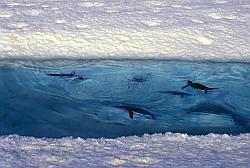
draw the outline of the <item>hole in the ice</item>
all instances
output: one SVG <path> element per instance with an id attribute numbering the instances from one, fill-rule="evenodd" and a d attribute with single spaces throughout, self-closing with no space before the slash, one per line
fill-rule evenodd
<path id="1" fill-rule="evenodd" d="M 198 135 L 213 133 L 230 134 L 249 133 L 250 90 L 248 85 L 250 68 L 249 64 L 194 62 L 140 60 L 142 61 L 83 61 L 79 60 L 55 61 L 1 61 L 0 66 L 0 135 L 14 134 L 39 137 L 61 137 L 70 136 L 87 138 L 92 137 L 102 137 L 113 138 L 123 136 L 171 132 L 177 132 Z"/>

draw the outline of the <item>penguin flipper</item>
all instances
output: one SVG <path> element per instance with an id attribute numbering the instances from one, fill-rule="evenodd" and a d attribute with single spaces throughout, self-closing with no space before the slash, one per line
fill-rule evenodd
<path id="1" fill-rule="evenodd" d="M 182 90 L 189 86 L 189 84 L 188 84 L 184 86 L 183 85 Z"/>
<path id="2" fill-rule="evenodd" d="M 132 120 L 133 118 L 133 112 L 131 111 L 129 111 L 129 116 Z"/>
<path id="3" fill-rule="evenodd" d="M 74 71 L 73 70 L 70 74 L 71 76 L 75 76 L 76 72 Z"/>

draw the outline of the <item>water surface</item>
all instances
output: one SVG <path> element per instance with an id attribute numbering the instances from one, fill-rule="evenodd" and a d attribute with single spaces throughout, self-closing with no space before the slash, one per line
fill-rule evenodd
<path id="1" fill-rule="evenodd" d="M 0 65 L 0 135 L 14 134 L 39 137 L 51 137 L 55 138 L 70 136 L 87 138 L 92 137 L 100 137 L 113 138 L 122 136 L 172 132 L 185 133 L 195 135 L 201 135 L 211 133 L 221 133 L 236 134 L 250 132 L 250 65 L 238 63 L 192 62 L 143 60 L 123 60 L 119 61 L 111 60 L 53 60 L 41 61 L 13 60 L 1 60 Z M 201 83 L 207 86 L 219 88 L 208 92 L 207 94 L 202 91 L 189 87 L 183 90 L 180 89 L 187 84 L 187 80 Z M 127 110 L 117 106 L 127 106 L 139 108 L 158 116 L 154 117 L 146 115 L 134 114 L 134 119 L 130 118 Z M 75 76 L 69 77 L 51 76 L 47 74 L 69 74 L 75 71 Z M 169 94 L 173 91 L 184 92 L 190 94 L 185 96 Z M 80 76 L 88 78 L 83 80 L 76 78 Z"/>

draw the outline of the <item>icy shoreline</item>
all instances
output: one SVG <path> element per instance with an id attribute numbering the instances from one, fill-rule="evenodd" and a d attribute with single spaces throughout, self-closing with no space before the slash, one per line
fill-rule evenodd
<path id="1" fill-rule="evenodd" d="M 1 155 L 0 162 L 0 167 L 50 167 L 115 167 L 119 166 L 124 167 L 207 167 L 247 167 L 250 163 L 250 143 L 250 134 L 244 134 L 237 136 L 221 135 L 211 134 L 204 136 L 190 136 L 183 134 L 177 134 L 167 133 L 165 134 L 144 135 L 143 137 L 132 136 L 130 137 L 123 137 L 115 139 L 86 139 L 76 138 L 48 139 L 40 139 L 29 137 L 23 137 L 15 135 L 5 136 L 0 137 L 0 151 Z"/>

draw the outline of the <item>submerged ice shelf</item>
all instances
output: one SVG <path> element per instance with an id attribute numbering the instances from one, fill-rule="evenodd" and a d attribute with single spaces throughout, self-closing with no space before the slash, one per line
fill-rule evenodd
<path id="1" fill-rule="evenodd" d="M 192 62 L 144 60 L 138 61 L 122 61 L 106 60 L 100 61 L 94 60 L 90 61 L 78 60 L 18 61 L 2 61 L 0 67 L 0 94 L 1 122 L 0 135 L 14 134 L 39 137 L 61 137 L 70 136 L 88 138 L 106 137 L 111 138 L 123 136 L 171 132 L 186 133 L 194 135 L 201 135 L 210 133 L 231 134 L 247 133 L 250 131 L 249 80 L 250 64 L 230 63 Z M 186 84 L 188 80 L 200 82 L 208 86 L 220 88 L 207 93 L 188 87 L 183 90 L 180 89 Z M 129 108 L 134 108 L 133 120 L 129 113 Z M 149 111 L 149 115 L 136 114 L 137 108 L 141 114 Z M 181 91 L 187 95 L 177 95 Z"/>

